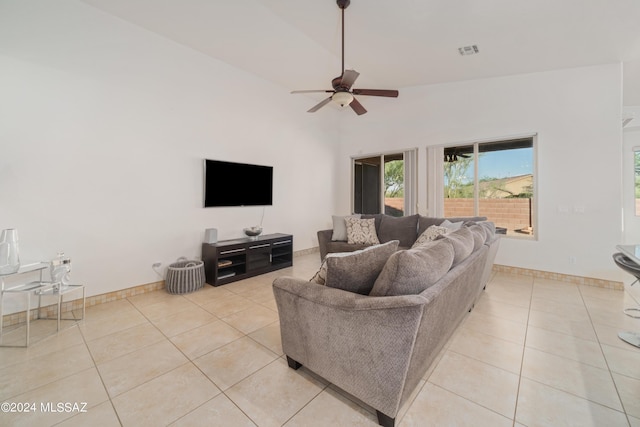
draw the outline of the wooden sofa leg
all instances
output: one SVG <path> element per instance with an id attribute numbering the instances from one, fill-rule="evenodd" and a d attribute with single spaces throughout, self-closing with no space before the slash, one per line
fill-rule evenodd
<path id="1" fill-rule="evenodd" d="M 376 411 L 379 425 L 385 427 L 394 427 L 395 425 L 395 418 L 392 418 L 383 413 L 379 411 Z"/>
<path id="2" fill-rule="evenodd" d="M 295 370 L 299 369 L 302 365 L 298 362 L 288 356 L 286 358 L 289 367 Z"/>

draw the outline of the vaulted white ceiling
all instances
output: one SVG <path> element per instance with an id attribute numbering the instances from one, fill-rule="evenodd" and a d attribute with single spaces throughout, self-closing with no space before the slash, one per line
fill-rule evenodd
<path id="1" fill-rule="evenodd" d="M 353 0 L 346 10 L 346 66 L 362 73 L 354 87 L 400 89 L 413 86 L 619 62 L 624 62 L 624 105 L 640 105 L 640 0 Z M 334 0 L 100 0 L 83 0 L 85 3 L 282 86 L 283 90 L 308 89 L 328 89 L 332 78 L 340 74 L 340 10 Z M 457 48 L 474 44 L 479 47 L 479 54 L 461 57 Z"/>

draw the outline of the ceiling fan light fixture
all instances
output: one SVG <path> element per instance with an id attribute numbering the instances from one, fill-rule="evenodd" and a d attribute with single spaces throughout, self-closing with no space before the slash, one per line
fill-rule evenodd
<path id="1" fill-rule="evenodd" d="M 349 105 L 353 100 L 354 99 L 353 95 L 349 92 L 345 91 L 337 91 L 337 92 L 333 94 L 331 98 L 334 102 L 342 107 Z"/>

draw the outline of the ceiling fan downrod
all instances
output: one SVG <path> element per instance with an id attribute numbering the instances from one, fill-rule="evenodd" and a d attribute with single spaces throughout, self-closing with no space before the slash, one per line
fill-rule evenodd
<path id="1" fill-rule="evenodd" d="M 336 2 L 341 11 L 342 25 L 341 23 L 342 39 L 342 49 L 341 59 L 342 61 L 340 73 L 341 77 L 344 72 L 345 68 L 344 54 L 345 50 L 345 20 L 344 18 L 345 10 L 350 4 L 350 0 L 336 0 Z"/>

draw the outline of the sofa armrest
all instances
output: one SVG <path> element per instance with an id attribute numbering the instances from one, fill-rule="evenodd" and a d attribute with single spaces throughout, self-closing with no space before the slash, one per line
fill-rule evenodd
<path id="1" fill-rule="evenodd" d="M 273 288 L 279 312 L 283 351 L 288 356 L 322 377 L 385 414 L 394 417 L 399 407 L 414 346 L 427 298 L 417 295 L 374 297 L 357 294 L 290 277 L 280 277 L 274 281 Z"/>
<path id="2" fill-rule="evenodd" d="M 328 243 L 331 242 L 333 232 L 332 228 L 328 230 L 322 230 L 317 232 L 319 248 L 320 253 L 321 261 L 323 261 L 328 251 Z"/>

